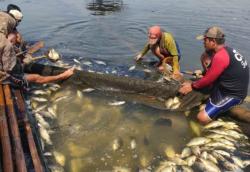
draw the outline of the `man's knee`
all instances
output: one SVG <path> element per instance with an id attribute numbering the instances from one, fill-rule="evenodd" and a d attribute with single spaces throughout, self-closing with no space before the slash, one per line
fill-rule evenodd
<path id="1" fill-rule="evenodd" d="M 197 117 L 200 122 L 200 123 L 205 124 L 209 123 L 211 120 L 212 122 L 212 120 L 208 115 L 205 110 L 202 110 L 198 113 Z"/>

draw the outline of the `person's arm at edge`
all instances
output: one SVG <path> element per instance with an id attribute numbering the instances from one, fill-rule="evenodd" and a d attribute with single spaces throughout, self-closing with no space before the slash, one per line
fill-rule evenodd
<path id="1" fill-rule="evenodd" d="M 40 84 L 52 82 L 60 80 L 66 79 L 72 75 L 73 75 L 74 71 L 74 68 L 71 68 L 62 73 L 58 75 L 52 76 L 43 76 L 36 74 L 27 74 L 25 75 L 25 79 L 29 82 L 39 83 Z"/>

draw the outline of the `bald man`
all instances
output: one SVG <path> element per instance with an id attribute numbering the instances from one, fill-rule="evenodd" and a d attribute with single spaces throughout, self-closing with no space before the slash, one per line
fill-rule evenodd
<path id="1" fill-rule="evenodd" d="M 136 57 L 136 61 L 138 61 L 142 59 L 146 54 L 149 50 L 159 59 L 159 63 L 157 64 L 158 70 L 163 71 L 164 69 L 163 64 L 164 62 L 172 66 L 173 72 L 173 73 L 172 77 L 175 79 L 179 78 L 181 76 L 180 71 L 179 61 L 180 57 L 180 52 L 178 46 L 171 33 L 165 32 L 164 33 L 160 27 L 161 26 L 153 26 L 149 28 L 148 33 L 148 41 L 144 47 L 144 48 Z"/>

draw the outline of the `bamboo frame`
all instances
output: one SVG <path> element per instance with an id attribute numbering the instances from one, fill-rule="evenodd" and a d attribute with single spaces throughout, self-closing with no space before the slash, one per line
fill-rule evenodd
<path id="1" fill-rule="evenodd" d="M 6 117 L 5 103 L 4 98 L 3 87 L 1 83 L 0 84 L 0 134 L 2 147 L 3 159 L 3 171 L 9 172 L 13 172 L 14 169 L 13 164 L 12 156 L 11 152 L 12 152 L 11 146 L 10 137 L 8 129 L 8 125 Z M 1 168 L 0 170 L 1 172 Z"/>
<path id="2" fill-rule="evenodd" d="M 10 130 L 12 135 L 13 140 L 12 140 L 15 160 L 16 170 L 14 171 L 21 172 L 27 172 L 25 160 L 24 153 L 22 147 L 20 135 L 17 121 L 12 98 L 10 87 L 9 85 L 4 85 L 3 88 L 5 96 L 6 105 L 7 109 L 7 114 L 10 126 Z"/>

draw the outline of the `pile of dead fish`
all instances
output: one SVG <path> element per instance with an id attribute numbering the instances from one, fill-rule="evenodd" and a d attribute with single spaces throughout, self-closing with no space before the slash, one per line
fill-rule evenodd
<path id="1" fill-rule="evenodd" d="M 50 170 L 53 171 L 64 171 L 63 167 L 65 164 L 65 157 L 61 153 L 56 151 L 50 152 L 49 153 L 47 147 L 54 145 L 52 141 L 51 136 L 54 132 L 53 128 L 51 128 L 51 123 L 52 123 L 56 120 L 57 116 L 57 107 L 59 102 L 64 99 L 69 98 L 69 96 L 67 95 L 58 97 L 52 100 L 50 98 L 51 94 L 53 94 L 59 90 L 61 86 L 57 84 L 44 84 L 41 90 L 41 88 L 37 88 L 31 91 L 32 94 L 30 100 L 31 101 L 26 101 L 27 106 L 28 106 L 31 111 L 31 113 L 36 121 L 37 124 L 40 137 L 40 142 L 42 151 L 44 156 L 49 158 L 50 159 L 55 159 L 53 160 L 57 162 L 57 165 L 53 164 L 54 165 L 49 165 Z"/>
<path id="2" fill-rule="evenodd" d="M 244 168 L 250 165 L 250 143 L 246 135 L 244 135 L 239 127 L 236 123 L 232 122 L 227 122 L 222 120 L 218 120 L 210 123 L 204 127 L 202 133 L 202 137 L 198 137 L 194 138 L 186 144 L 186 147 L 182 150 L 181 154 L 176 154 L 172 157 L 168 157 L 168 160 L 162 161 L 156 169 L 156 172 L 170 172 L 181 171 L 185 172 L 200 171 L 218 172 L 223 171 L 237 171 L 239 172 L 244 170 Z"/>

